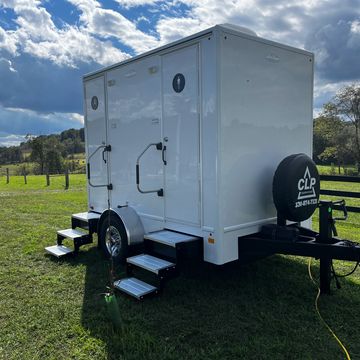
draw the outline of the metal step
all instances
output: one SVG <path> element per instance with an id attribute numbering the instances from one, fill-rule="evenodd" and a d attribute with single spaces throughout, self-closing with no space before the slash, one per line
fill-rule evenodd
<path id="1" fill-rule="evenodd" d="M 59 258 L 66 255 L 73 253 L 73 250 L 65 246 L 61 245 L 53 245 L 55 246 L 50 246 L 45 248 L 46 251 L 50 254 L 54 256 Z"/>
<path id="2" fill-rule="evenodd" d="M 96 213 L 92 212 L 82 212 L 84 213 L 80 213 L 72 214 L 72 218 L 74 218 L 84 222 L 88 222 L 90 220 L 99 219 L 101 215 L 101 214 Z"/>
<path id="3" fill-rule="evenodd" d="M 177 244 L 181 243 L 194 241 L 199 240 L 199 238 L 195 236 L 179 233 L 167 230 L 163 230 L 155 232 L 146 234 L 143 239 L 145 239 L 153 241 L 167 245 L 172 247 L 176 247 Z"/>
<path id="4" fill-rule="evenodd" d="M 142 254 L 140 255 L 139 255 L 127 258 L 127 263 L 134 265 L 154 273 L 158 275 L 160 270 L 171 269 L 175 268 L 175 264 L 165 260 L 146 254 Z"/>
<path id="5" fill-rule="evenodd" d="M 114 283 L 114 287 L 119 290 L 124 292 L 138 299 L 138 300 L 142 300 L 144 296 L 154 293 L 158 293 L 158 289 L 155 287 L 136 278 L 132 277 L 131 278 L 127 278 L 115 281 Z"/>
<path id="6" fill-rule="evenodd" d="M 67 238 L 74 239 L 83 237 L 87 235 L 89 235 L 88 234 L 82 231 L 75 229 L 70 228 L 70 229 L 59 230 L 58 229 L 57 234 L 65 238 Z"/>

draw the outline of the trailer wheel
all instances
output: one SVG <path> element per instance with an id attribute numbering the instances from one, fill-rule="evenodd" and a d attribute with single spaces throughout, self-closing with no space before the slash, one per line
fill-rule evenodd
<path id="1" fill-rule="evenodd" d="M 318 205 L 320 190 L 320 178 L 315 164 L 311 158 L 304 154 L 295 154 L 287 157 L 281 161 L 276 170 L 273 181 L 273 199 L 278 213 L 288 220 L 298 222 L 304 221 L 312 216 Z"/>
<path id="2" fill-rule="evenodd" d="M 110 218 L 106 216 L 100 226 L 99 239 L 100 245 L 106 257 L 108 258 L 112 257 L 116 261 L 122 262 L 126 259 L 128 251 L 128 241 L 126 232 L 123 224 L 119 217 L 113 214 L 110 214 Z"/>

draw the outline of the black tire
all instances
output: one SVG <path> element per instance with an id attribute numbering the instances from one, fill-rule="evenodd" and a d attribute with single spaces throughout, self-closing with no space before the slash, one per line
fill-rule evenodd
<path id="1" fill-rule="evenodd" d="M 287 157 L 280 163 L 276 170 L 273 181 L 273 198 L 277 211 L 288 220 L 298 222 L 304 221 L 312 216 L 318 205 L 320 190 L 320 178 L 315 164 L 311 158 L 304 154 L 295 154 Z"/>
<path id="2" fill-rule="evenodd" d="M 112 257 L 114 261 L 123 263 L 127 257 L 128 253 L 128 241 L 126 231 L 124 226 L 122 222 L 116 214 L 110 214 L 110 217 L 106 216 L 103 220 L 100 226 L 99 235 L 99 240 L 100 246 L 105 256 L 108 258 Z M 111 235 L 111 237 L 108 236 Z"/>

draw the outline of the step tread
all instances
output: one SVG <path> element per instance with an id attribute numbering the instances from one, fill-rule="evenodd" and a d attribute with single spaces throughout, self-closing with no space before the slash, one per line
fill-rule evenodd
<path id="1" fill-rule="evenodd" d="M 87 221 L 95 219 L 99 219 L 101 215 L 101 214 L 96 213 L 92 212 L 84 212 L 80 213 L 72 214 L 72 218 L 75 218 L 82 221 Z"/>
<path id="2" fill-rule="evenodd" d="M 201 238 L 191 235 L 189 235 L 175 232 L 168 230 L 163 230 L 155 232 L 146 234 L 144 237 L 145 239 L 153 241 L 174 247 L 179 243 L 194 241 L 198 240 Z"/>
<path id="3" fill-rule="evenodd" d="M 114 282 L 114 287 L 119 290 L 124 292 L 140 300 L 143 296 L 147 295 L 154 292 L 158 290 L 155 286 L 149 284 L 134 277 L 130 277 L 132 278 L 125 278 Z"/>
<path id="4" fill-rule="evenodd" d="M 158 274 L 160 270 L 176 266 L 175 265 L 174 263 L 173 263 L 157 257 L 146 254 L 140 254 L 142 255 L 138 255 L 131 257 L 127 258 L 127 262 L 152 272 L 156 274 Z"/>
<path id="5" fill-rule="evenodd" d="M 68 254 L 73 253 L 73 250 L 63 245 L 55 245 L 51 246 L 45 247 L 45 251 L 54 256 L 58 257 L 58 258 Z"/>
<path id="6" fill-rule="evenodd" d="M 72 239 L 78 238 L 88 234 L 84 232 L 77 229 L 73 229 L 72 228 L 68 229 L 58 230 L 57 233 L 58 234 L 64 237 Z"/>

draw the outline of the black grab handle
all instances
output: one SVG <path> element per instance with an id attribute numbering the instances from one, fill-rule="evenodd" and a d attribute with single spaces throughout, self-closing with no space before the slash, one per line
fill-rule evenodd
<path id="1" fill-rule="evenodd" d="M 343 212 L 343 217 L 335 217 L 334 220 L 347 220 L 348 216 L 347 208 L 346 207 L 346 203 L 344 199 L 338 201 L 336 201 L 331 204 L 340 207 L 337 209 Z"/>
<path id="2" fill-rule="evenodd" d="M 165 166 L 166 164 L 167 166 L 167 160 L 166 162 L 165 156 L 166 146 L 163 146 L 162 153 L 162 160 Z"/>
<path id="3" fill-rule="evenodd" d="M 140 187 L 140 160 L 141 158 L 144 154 L 150 147 L 155 146 L 157 150 L 163 150 L 163 146 L 161 142 L 157 142 L 159 143 L 151 143 L 147 145 L 147 146 L 141 153 L 138 157 L 136 163 L 136 182 L 137 188 L 139 192 L 144 194 L 151 193 L 157 193 L 159 197 L 160 196 L 163 196 L 163 189 L 153 190 L 142 190 Z"/>
<path id="4" fill-rule="evenodd" d="M 139 164 L 136 164 L 136 184 L 139 185 L 140 181 L 140 177 Z"/>
<path id="5" fill-rule="evenodd" d="M 88 161 L 87 166 L 87 177 L 89 181 L 90 179 L 90 164 Z"/>

